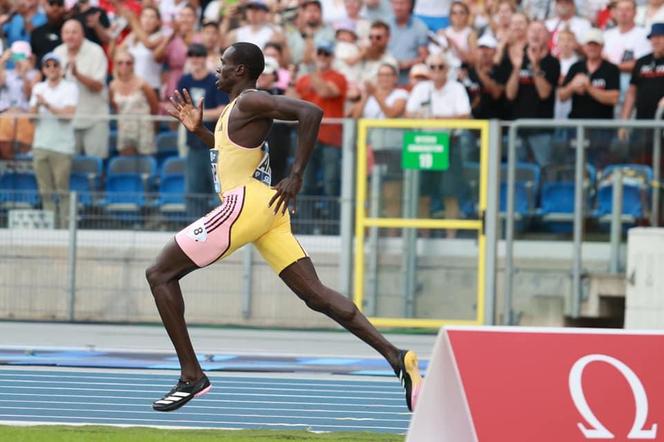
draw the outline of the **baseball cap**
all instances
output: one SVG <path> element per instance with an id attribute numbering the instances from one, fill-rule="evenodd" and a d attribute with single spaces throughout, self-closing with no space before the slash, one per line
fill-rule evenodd
<path id="1" fill-rule="evenodd" d="M 14 60 L 23 60 L 29 58 L 32 54 L 31 48 L 30 44 L 26 41 L 16 41 L 10 46 L 10 51 Z"/>
<path id="2" fill-rule="evenodd" d="M 266 56 L 264 61 L 265 65 L 263 72 L 265 74 L 273 74 L 273 73 L 278 71 L 279 67 L 277 60 L 273 57 Z"/>
<path id="3" fill-rule="evenodd" d="M 62 61 L 60 57 L 54 52 L 49 52 L 43 56 L 41 61 L 42 65 L 49 61 L 53 61 L 59 64 L 60 65 L 62 65 Z"/>
<path id="4" fill-rule="evenodd" d="M 583 36 L 582 43 L 585 44 L 592 43 L 596 43 L 602 45 L 604 44 L 604 40 L 603 33 L 600 29 L 596 28 L 590 28 Z"/>
<path id="5" fill-rule="evenodd" d="M 664 35 L 664 23 L 654 23 L 653 25 L 652 23 L 651 31 L 648 36 L 649 39 L 656 36 L 660 36 Z"/>
<path id="6" fill-rule="evenodd" d="M 264 0 L 249 0 L 246 4 L 247 9 L 248 8 L 253 8 L 260 9 L 265 11 L 269 11 L 269 8 L 267 4 Z"/>
<path id="7" fill-rule="evenodd" d="M 187 56 L 190 57 L 200 57 L 207 56 L 207 50 L 204 45 L 203 45 L 199 43 L 193 43 L 188 47 Z"/>
<path id="8" fill-rule="evenodd" d="M 342 20 L 334 24 L 334 26 L 335 32 L 344 31 L 350 32 L 352 33 L 357 37 L 356 27 L 354 22 L 350 20 Z"/>
<path id="9" fill-rule="evenodd" d="M 316 44 L 316 47 L 317 51 L 321 51 L 326 53 L 329 54 L 334 54 L 334 43 L 329 41 L 321 41 Z"/>
<path id="10" fill-rule="evenodd" d="M 429 69 L 426 64 L 420 63 L 419 63 L 412 66 L 409 73 L 409 77 L 411 78 L 419 76 L 422 76 L 428 78 L 430 77 L 430 73 Z"/>
<path id="11" fill-rule="evenodd" d="M 480 37 L 477 42 L 478 47 L 496 48 L 497 47 L 497 43 L 496 39 L 490 34 L 486 33 Z"/>
<path id="12" fill-rule="evenodd" d="M 320 9 L 322 9 L 322 5 L 320 1 L 321 0 L 304 0 L 300 2 L 300 7 L 304 7 L 310 4 L 317 4 Z"/>

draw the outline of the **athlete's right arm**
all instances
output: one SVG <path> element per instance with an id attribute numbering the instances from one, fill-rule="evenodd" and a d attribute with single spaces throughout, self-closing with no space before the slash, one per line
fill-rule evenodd
<path id="1" fill-rule="evenodd" d="M 303 174 L 316 142 L 320 125 L 323 115 L 323 111 L 315 105 L 305 101 L 283 96 L 270 95 L 265 93 L 252 93 L 245 96 L 238 104 L 242 112 L 255 118 L 266 118 L 290 121 L 298 121 L 297 132 L 298 143 L 295 155 L 295 159 L 289 176 L 284 179 L 275 186 L 276 192 L 268 205 L 273 206 L 275 213 L 280 211 L 284 213 L 291 203 L 295 206 L 295 198 L 302 185 Z"/>
<path id="2" fill-rule="evenodd" d="M 203 125 L 203 98 L 201 98 L 197 107 L 193 103 L 190 95 L 186 89 L 183 89 L 182 94 L 176 90 L 170 100 L 174 110 L 168 109 L 169 114 L 181 122 L 188 130 L 196 135 L 200 139 L 210 148 L 214 148 L 214 134 Z"/>

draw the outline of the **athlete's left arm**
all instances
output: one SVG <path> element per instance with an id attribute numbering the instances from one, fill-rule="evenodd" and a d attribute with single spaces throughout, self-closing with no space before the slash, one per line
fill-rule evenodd
<path id="1" fill-rule="evenodd" d="M 284 214 L 291 202 L 294 210 L 297 192 L 298 193 L 302 186 L 303 174 L 316 142 L 320 125 L 323 115 L 323 110 L 311 103 L 288 97 L 271 95 L 262 92 L 247 94 L 238 103 L 240 110 L 256 118 L 265 118 L 292 121 L 298 121 L 297 130 L 298 144 L 293 165 L 289 176 L 281 181 L 275 186 L 276 192 L 269 204 L 274 206 L 275 213 L 280 211 Z"/>

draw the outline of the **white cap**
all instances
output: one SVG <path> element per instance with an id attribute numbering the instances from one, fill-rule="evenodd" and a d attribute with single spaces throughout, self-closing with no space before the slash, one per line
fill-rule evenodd
<path id="1" fill-rule="evenodd" d="M 272 74 L 277 71 L 278 71 L 279 67 L 278 61 L 275 58 L 267 56 L 266 58 L 265 56 L 265 67 L 263 73 L 266 74 Z"/>
<path id="2" fill-rule="evenodd" d="M 602 45 L 604 44 L 604 40 L 603 33 L 600 29 L 596 28 L 590 28 L 584 35 L 582 41 L 583 44 L 587 44 L 593 42 Z"/>
<path id="3" fill-rule="evenodd" d="M 485 33 L 478 39 L 477 43 L 478 47 L 496 48 L 497 46 L 497 42 L 495 38 L 490 34 L 489 33 Z"/>

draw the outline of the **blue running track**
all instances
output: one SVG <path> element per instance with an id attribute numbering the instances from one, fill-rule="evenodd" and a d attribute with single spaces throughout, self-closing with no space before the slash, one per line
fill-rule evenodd
<path id="1" fill-rule="evenodd" d="M 194 400 L 176 412 L 160 413 L 152 410 L 151 403 L 170 390 L 177 380 L 177 372 L 166 374 L 124 373 L 57 369 L 34 370 L 29 368 L 19 369 L 13 368 L 0 368 L 0 389 L 3 399 L 0 405 L 0 423 L 101 424 L 147 426 L 240 429 L 304 429 L 312 431 L 361 431 L 405 434 L 410 418 L 399 381 L 337 380 L 308 378 L 295 374 L 285 377 L 209 375 L 213 386 L 212 391 L 203 397 Z"/>

